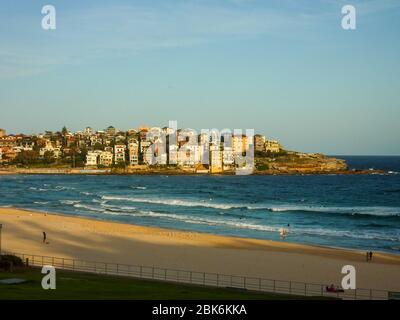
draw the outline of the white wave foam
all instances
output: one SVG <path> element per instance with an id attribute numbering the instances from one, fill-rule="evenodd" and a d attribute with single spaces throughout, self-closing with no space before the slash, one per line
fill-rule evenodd
<path id="1" fill-rule="evenodd" d="M 85 209 L 91 211 L 100 212 L 104 213 L 104 210 L 100 208 L 96 207 L 83 204 L 77 203 L 76 202 L 73 206 L 73 207 L 78 208 Z"/>
<path id="2" fill-rule="evenodd" d="M 93 193 L 87 192 L 79 192 L 82 194 L 88 196 L 93 195 Z"/>
<path id="3" fill-rule="evenodd" d="M 357 239 L 374 240 L 380 240 L 391 241 L 395 242 L 400 241 L 400 236 L 395 234 L 390 234 L 386 233 L 384 234 L 378 233 L 364 232 L 356 231 L 338 230 L 318 228 L 300 228 L 292 230 L 294 233 L 303 234 L 323 236 L 340 237 L 353 238 Z"/>
<path id="4" fill-rule="evenodd" d="M 51 191 L 51 189 L 40 188 L 34 187 L 29 187 L 29 190 L 44 192 L 45 191 Z"/>
<path id="5" fill-rule="evenodd" d="M 147 187 L 141 186 L 131 186 L 132 189 L 136 189 L 145 190 L 147 189 Z"/>
<path id="6" fill-rule="evenodd" d="M 111 196 L 102 196 L 102 199 L 106 200 L 123 201 L 140 203 L 144 203 L 159 204 L 173 206 L 202 207 L 207 207 L 219 209 L 225 209 L 240 208 L 244 207 L 243 205 L 225 204 L 212 203 L 199 201 L 191 201 L 175 199 L 160 199 L 138 198 L 125 197 Z"/>
<path id="7" fill-rule="evenodd" d="M 104 202 L 101 202 L 100 206 L 106 209 L 107 210 L 119 212 L 121 212 L 123 213 L 127 211 L 130 212 L 137 212 L 137 208 L 136 207 L 128 206 L 116 206 L 107 204 L 105 200 Z"/>
<path id="8" fill-rule="evenodd" d="M 290 212 L 297 211 L 312 212 L 319 213 L 317 212 L 326 213 L 337 213 L 355 215 L 360 215 L 383 216 L 400 216 L 400 208 L 394 207 L 384 207 L 380 206 L 372 207 L 359 207 L 361 206 L 353 207 L 339 207 L 317 206 L 278 206 L 269 208 L 270 211 L 275 212 Z"/>
<path id="9" fill-rule="evenodd" d="M 66 190 L 75 190 L 75 189 L 74 187 L 64 186 L 56 186 L 55 189 L 52 189 L 57 191 Z"/>
<path id="10" fill-rule="evenodd" d="M 141 211 L 133 216 L 151 217 L 164 218 L 182 221 L 182 222 L 194 224 L 204 224 L 212 226 L 224 226 L 241 229 L 247 229 L 266 232 L 274 232 L 278 233 L 281 227 L 257 224 L 226 219 L 223 220 L 219 219 L 214 219 L 184 215 L 161 213 L 150 211 Z M 339 230 L 316 228 L 289 228 L 289 234 L 301 235 L 322 236 L 341 237 L 361 239 L 366 239 L 392 241 L 400 241 L 400 236 L 393 234 L 385 234 L 361 232 L 356 232 Z"/>
<path id="11" fill-rule="evenodd" d="M 59 200 L 59 201 L 61 204 L 72 205 L 76 204 L 80 202 L 79 200 Z"/>
<path id="12" fill-rule="evenodd" d="M 74 190 L 76 189 L 72 187 L 62 186 L 55 186 L 55 188 L 51 188 L 51 186 L 47 184 L 42 185 L 46 188 L 33 187 L 29 187 L 29 190 L 44 192 L 57 192 L 65 190 Z"/>
<path id="13" fill-rule="evenodd" d="M 278 231 L 279 228 L 268 226 L 263 225 L 259 225 L 248 223 L 239 222 L 231 220 L 210 219 L 208 218 L 198 217 L 186 215 L 171 214 L 167 213 L 162 213 L 151 211 L 139 211 L 135 216 L 151 217 L 172 219 L 181 221 L 186 223 L 197 224 L 204 224 L 212 226 L 224 226 L 235 227 L 245 229 L 250 229 L 262 231 L 274 232 Z"/>
<path id="14" fill-rule="evenodd" d="M 159 212 L 142 210 L 138 211 L 136 207 L 128 206 L 119 206 L 107 204 L 106 201 L 102 201 L 99 207 L 78 203 L 73 204 L 74 208 L 80 208 L 86 210 L 98 212 L 108 215 L 142 217 L 157 218 L 173 220 L 191 224 L 202 224 L 204 225 L 226 227 L 237 229 L 247 229 L 264 232 L 279 232 L 280 226 L 274 226 L 258 224 L 250 222 L 239 221 L 236 219 L 225 219 L 209 217 L 202 217 L 190 215 L 184 215 L 169 213 L 163 213 Z M 400 241 L 400 235 L 393 233 L 370 233 L 372 232 L 338 230 L 321 228 L 289 228 L 289 235 L 303 235 L 329 237 L 340 238 L 347 238 L 371 240 L 381 240 L 397 242 Z"/>
<path id="15" fill-rule="evenodd" d="M 231 204 L 215 203 L 204 201 L 192 201 L 176 199 L 141 198 L 137 198 L 118 196 L 102 196 L 103 200 L 123 201 L 141 203 L 159 204 L 171 206 L 201 207 L 205 207 L 226 210 L 233 209 L 264 210 L 272 212 L 290 212 L 297 211 L 331 213 L 336 213 L 356 215 L 360 214 L 361 215 L 386 216 L 400 216 L 400 209 L 395 207 L 345 207 L 311 206 L 288 206 L 284 205 L 280 206 L 269 206 L 265 205 L 257 206 L 253 206 L 246 204 Z"/>

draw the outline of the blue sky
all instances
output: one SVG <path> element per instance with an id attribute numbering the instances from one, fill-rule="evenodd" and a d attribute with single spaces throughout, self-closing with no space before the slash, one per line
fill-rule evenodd
<path id="1" fill-rule="evenodd" d="M 0 0 L 0 126 L 12 133 L 58 130 L 64 125 L 74 131 L 89 125 L 99 130 L 112 125 L 124 130 L 142 125 L 167 125 L 169 120 L 178 120 L 178 126 L 196 128 L 252 128 L 270 138 L 279 139 L 288 149 L 333 154 L 400 154 L 400 61 L 400 1 L 396 0 L 245 0 L 81 1 L 43 1 Z M 54 32 L 41 30 L 41 7 L 46 4 L 53 4 L 57 11 L 57 28 Z M 350 3 L 357 8 L 357 30 L 347 32 L 341 28 L 341 7 Z"/>

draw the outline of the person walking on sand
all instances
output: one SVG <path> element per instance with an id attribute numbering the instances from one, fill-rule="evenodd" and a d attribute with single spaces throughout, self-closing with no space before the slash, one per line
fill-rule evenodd
<path id="1" fill-rule="evenodd" d="M 47 237 L 46 232 L 43 231 L 43 243 L 47 243 L 46 242 Z"/>
<path id="2" fill-rule="evenodd" d="M 372 261 L 373 253 L 371 250 L 369 253 L 369 261 Z"/>

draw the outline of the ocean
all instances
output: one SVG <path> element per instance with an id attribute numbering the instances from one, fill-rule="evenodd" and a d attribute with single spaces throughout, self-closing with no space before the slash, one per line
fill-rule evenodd
<path id="1" fill-rule="evenodd" d="M 0 207 L 14 207 L 142 225 L 236 236 L 281 241 L 279 231 L 282 227 L 289 230 L 285 241 L 289 242 L 387 252 L 400 254 L 400 157 L 358 157 L 340 156 L 348 162 L 350 168 L 387 170 L 389 174 L 353 175 L 268 176 L 142 176 L 138 175 L 122 176 L 26 175 L 0 175 Z"/>

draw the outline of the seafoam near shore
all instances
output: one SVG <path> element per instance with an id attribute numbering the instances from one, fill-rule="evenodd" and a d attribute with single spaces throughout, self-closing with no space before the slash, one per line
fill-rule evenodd
<path id="1" fill-rule="evenodd" d="M 147 227 L 88 219 L 41 213 L 11 208 L 1 208 L 0 213 L 0 221 L 3 225 L 3 251 L 75 258 L 95 261 L 114 262 L 141 265 L 148 265 L 197 271 L 250 276 L 326 284 L 335 283 L 340 284 L 342 276 L 341 272 L 342 266 L 349 264 L 354 265 L 357 271 L 357 287 L 362 288 L 369 288 L 400 291 L 400 256 L 381 253 L 374 253 L 373 262 L 366 262 L 365 253 L 359 251 L 329 248 L 263 240 L 221 236 L 203 233 L 185 232 L 167 229 Z M 42 244 L 42 231 L 47 232 L 48 244 Z"/>

